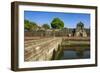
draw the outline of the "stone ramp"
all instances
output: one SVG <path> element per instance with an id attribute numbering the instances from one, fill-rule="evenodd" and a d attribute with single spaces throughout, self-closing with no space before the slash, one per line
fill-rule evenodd
<path id="1" fill-rule="evenodd" d="M 24 60 L 27 61 L 39 61 L 50 60 L 52 56 L 53 52 L 53 50 L 57 50 L 59 44 L 61 44 L 62 39 L 60 38 L 43 38 L 45 39 L 41 39 L 37 40 L 39 39 L 35 40 L 32 40 L 28 41 L 30 40 L 25 41 L 25 47 Z"/>

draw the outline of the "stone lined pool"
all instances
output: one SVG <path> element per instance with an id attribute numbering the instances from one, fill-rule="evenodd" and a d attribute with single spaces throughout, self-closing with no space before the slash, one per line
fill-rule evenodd
<path id="1" fill-rule="evenodd" d="M 85 58 L 90 58 L 90 51 L 89 50 L 83 51 L 82 55 L 80 52 L 80 54 L 76 51 L 72 51 L 64 50 L 63 53 L 63 55 L 61 59 L 72 59 Z"/>

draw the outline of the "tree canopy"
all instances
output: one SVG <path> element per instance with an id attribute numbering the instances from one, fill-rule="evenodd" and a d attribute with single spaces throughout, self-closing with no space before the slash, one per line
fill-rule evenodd
<path id="1" fill-rule="evenodd" d="M 46 29 L 50 29 L 50 26 L 47 24 L 43 24 L 42 27 Z"/>
<path id="2" fill-rule="evenodd" d="M 64 27 L 64 23 L 61 19 L 57 18 L 54 18 L 52 22 L 51 23 L 51 27 L 55 29 L 60 29 Z"/>
<path id="3" fill-rule="evenodd" d="M 38 28 L 38 26 L 35 22 L 31 22 L 28 20 L 24 20 L 24 28 L 29 31 L 31 31 Z"/>

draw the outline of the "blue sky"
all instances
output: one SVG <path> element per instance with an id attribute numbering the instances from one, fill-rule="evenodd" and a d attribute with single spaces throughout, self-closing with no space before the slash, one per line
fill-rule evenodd
<path id="1" fill-rule="evenodd" d="M 34 22 L 41 26 L 42 25 L 46 23 L 50 25 L 50 24 L 54 18 L 58 17 L 59 18 L 64 22 L 64 27 L 73 28 L 75 28 L 77 23 L 81 21 L 82 22 L 84 23 L 84 27 L 89 28 L 90 26 L 90 14 L 76 13 L 68 13 L 54 12 L 46 12 L 32 11 L 24 11 L 24 19 L 26 19 L 30 21 Z"/>

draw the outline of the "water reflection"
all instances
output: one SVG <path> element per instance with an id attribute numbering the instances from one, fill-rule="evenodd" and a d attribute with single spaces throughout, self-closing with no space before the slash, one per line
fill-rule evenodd
<path id="1" fill-rule="evenodd" d="M 90 58 L 90 51 L 84 51 L 83 59 L 84 58 Z"/>
<path id="2" fill-rule="evenodd" d="M 61 59 L 59 60 L 63 59 L 61 60 L 66 59 L 83 59 L 90 58 L 90 50 L 82 50 L 81 48 L 77 50 L 60 50 L 60 53 L 55 52 L 55 54 L 53 54 L 53 59 Z"/>
<path id="3" fill-rule="evenodd" d="M 76 52 L 74 51 L 66 51 L 66 50 L 63 52 L 64 56 L 63 54 L 62 59 L 68 59 L 73 58 L 77 58 Z"/>
<path id="4" fill-rule="evenodd" d="M 79 52 L 77 51 L 70 51 L 64 50 L 63 54 L 64 54 L 62 57 L 62 59 L 72 59 L 85 58 L 90 58 L 90 51 L 88 50 Z"/>

